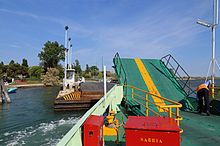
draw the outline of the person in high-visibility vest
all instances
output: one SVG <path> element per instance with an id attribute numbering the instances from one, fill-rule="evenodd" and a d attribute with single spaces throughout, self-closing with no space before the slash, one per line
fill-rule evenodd
<path id="1" fill-rule="evenodd" d="M 211 85 L 211 80 L 207 81 L 207 82 L 200 85 L 196 88 L 198 101 L 198 111 L 199 109 L 198 113 L 200 113 L 200 114 L 204 111 L 207 115 L 208 116 L 210 115 L 209 108 L 209 88 Z M 205 107 L 203 111 L 203 99 L 204 97 L 204 103 Z"/>

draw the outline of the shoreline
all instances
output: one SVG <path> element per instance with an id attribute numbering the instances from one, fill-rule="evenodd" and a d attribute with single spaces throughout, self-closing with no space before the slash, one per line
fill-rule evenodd
<path id="1" fill-rule="evenodd" d="M 35 84 L 20 84 L 10 85 L 6 85 L 7 88 L 23 88 L 36 87 L 42 87 L 45 85 L 42 83 L 39 83 Z"/>

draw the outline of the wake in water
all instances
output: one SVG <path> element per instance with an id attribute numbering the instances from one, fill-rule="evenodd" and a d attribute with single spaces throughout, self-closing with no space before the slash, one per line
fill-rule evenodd
<path id="1" fill-rule="evenodd" d="M 23 130 L 20 131 L 6 132 L 3 134 L 4 139 L 0 139 L 0 145 L 14 146 L 27 145 L 44 145 L 42 146 L 56 145 L 59 141 L 72 127 L 78 121 L 79 117 L 70 117 L 66 119 L 61 119 L 56 121 L 52 121 L 48 123 L 41 123 L 37 125 L 33 126 L 27 127 Z"/>

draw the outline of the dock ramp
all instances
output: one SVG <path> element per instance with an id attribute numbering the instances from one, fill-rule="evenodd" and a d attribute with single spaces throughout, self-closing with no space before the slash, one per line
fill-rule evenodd
<path id="1" fill-rule="evenodd" d="M 126 86 L 139 88 L 145 91 L 154 94 L 150 97 L 149 98 L 150 102 L 152 102 L 156 105 L 161 105 L 161 106 L 169 104 L 165 101 L 154 97 L 163 97 L 169 100 L 175 101 L 177 102 L 181 102 L 184 100 L 186 100 L 187 94 L 183 88 L 180 83 L 174 75 L 173 71 L 169 69 L 161 59 L 143 59 L 137 58 L 133 59 L 129 58 L 120 58 L 118 53 L 113 60 L 114 64 L 115 71 L 117 75 L 120 84 L 121 84 L 125 85 L 124 94 L 127 101 L 126 102 L 131 106 L 138 107 L 139 109 L 136 111 L 140 110 L 142 114 L 143 115 L 144 115 L 146 111 L 145 107 L 141 108 L 137 106 L 140 104 L 146 104 L 141 98 L 134 100 L 132 98 L 134 93 L 135 92 L 128 88 L 126 88 Z M 154 106 L 152 106 L 153 109 L 158 111 L 163 113 L 163 109 L 159 109 Z M 143 93 L 139 92 L 140 93 L 135 93 L 139 96 L 144 96 Z M 136 114 L 140 114 L 140 113 L 136 113 Z"/>

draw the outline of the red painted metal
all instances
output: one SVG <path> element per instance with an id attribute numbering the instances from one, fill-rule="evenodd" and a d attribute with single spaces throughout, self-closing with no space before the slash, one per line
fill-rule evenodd
<path id="1" fill-rule="evenodd" d="M 103 129 L 104 117 L 102 116 L 98 116 L 92 115 L 85 121 L 84 126 L 84 146 L 103 146 Z"/>
<path id="2" fill-rule="evenodd" d="M 177 124 L 175 120 L 176 119 L 165 117 L 153 117 L 129 116 L 125 126 L 126 140 L 126 146 L 146 146 L 144 145 L 151 146 L 180 146 L 180 129 Z"/>

